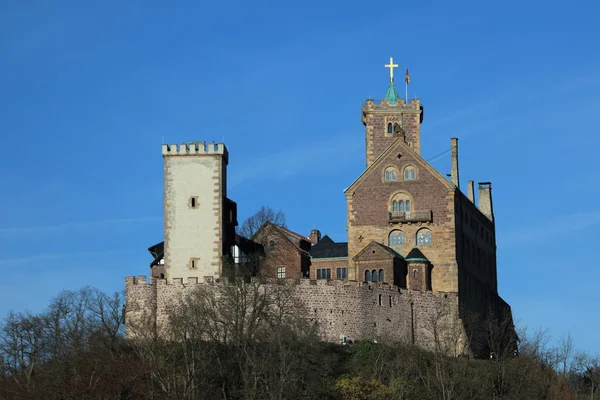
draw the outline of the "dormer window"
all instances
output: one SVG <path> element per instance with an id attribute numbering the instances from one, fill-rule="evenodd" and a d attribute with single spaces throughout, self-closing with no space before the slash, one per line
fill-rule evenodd
<path id="1" fill-rule="evenodd" d="M 387 133 L 389 134 L 393 134 L 393 125 L 391 122 L 387 124 Z"/>

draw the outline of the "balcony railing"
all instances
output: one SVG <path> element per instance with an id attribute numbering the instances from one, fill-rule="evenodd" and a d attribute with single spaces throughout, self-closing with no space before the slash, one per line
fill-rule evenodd
<path id="1" fill-rule="evenodd" d="M 389 222 L 432 222 L 432 210 L 421 210 L 423 211 L 399 212 L 389 212 Z"/>

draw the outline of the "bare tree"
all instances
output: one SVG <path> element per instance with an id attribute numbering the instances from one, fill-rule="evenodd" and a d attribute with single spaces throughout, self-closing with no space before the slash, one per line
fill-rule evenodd
<path id="1" fill-rule="evenodd" d="M 600 356 L 592 356 L 583 352 L 579 352 L 573 355 L 572 360 L 571 373 L 576 379 L 575 389 L 579 392 L 589 394 L 589 398 L 593 400 L 599 389 L 600 385 Z"/>
<path id="2" fill-rule="evenodd" d="M 568 368 L 570 364 L 573 354 L 574 349 L 573 346 L 573 341 L 572 337 L 570 333 L 566 334 L 568 335 L 563 335 L 559 340 L 557 351 L 557 355 L 562 366 L 562 371 L 563 377 L 567 377 Z"/>
<path id="3" fill-rule="evenodd" d="M 27 391 L 31 390 L 33 383 L 33 375 L 40 364 L 47 360 L 47 336 L 46 331 L 47 325 L 45 317 L 33 314 L 29 312 L 15 314 L 12 311 L 7 317 L 1 327 L 0 351 L 1 357 L 6 361 L 6 365 L 10 374 L 14 377 L 15 381 L 20 384 L 19 379 L 24 376 L 24 386 Z"/>
<path id="4" fill-rule="evenodd" d="M 266 206 L 261 206 L 261 208 L 253 215 L 247 218 L 238 228 L 238 234 L 246 238 L 251 239 L 256 233 L 267 221 L 279 226 L 287 227 L 285 214 L 280 210 L 276 211 L 270 207 Z"/>
<path id="5" fill-rule="evenodd" d="M 155 352 L 144 356 L 153 363 L 155 372 L 153 378 L 167 394 L 184 398 L 205 398 L 210 393 L 220 392 L 222 398 L 269 399 L 293 398 L 296 394 L 290 395 L 290 388 L 307 386 L 303 373 L 312 370 L 305 357 L 307 348 L 318 342 L 313 324 L 305 318 L 304 306 L 294 294 L 293 283 L 268 284 L 232 278 L 228 281 L 200 285 L 171 310 L 169 324 L 172 353 L 156 354 L 157 347 L 150 348 L 148 342 L 143 352 Z M 169 366 L 167 370 L 161 366 Z"/>

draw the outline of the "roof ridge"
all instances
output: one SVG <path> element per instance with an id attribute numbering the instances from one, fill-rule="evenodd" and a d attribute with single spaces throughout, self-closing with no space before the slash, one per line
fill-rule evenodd
<path id="1" fill-rule="evenodd" d="M 300 239 L 307 241 L 308 241 L 308 239 L 300 234 L 297 233 L 290 230 L 289 229 L 279 225 L 273 224 L 273 226 L 274 226 L 285 232 L 297 237 Z"/>

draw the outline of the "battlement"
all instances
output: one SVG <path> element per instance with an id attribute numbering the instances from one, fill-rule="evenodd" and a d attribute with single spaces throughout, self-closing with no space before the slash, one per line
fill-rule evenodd
<path id="1" fill-rule="evenodd" d="M 204 142 L 190 142 L 187 144 L 173 144 L 169 145 L 165 144 L 162 145 L 162 156 L 186 156 L 209 155 L 222 155 L 227 157 L 228 153 L 224 143 Z"/>
<path id="2" fill-rule="evenodd" d="M 411 99 L 408 103 L 403 99 L 398 99 L 396 104 L 390 104 L 387 99 L 383 99 L 378 103 L 373 99 L 367 99 L 362 109 L 364 111 L 384 111 L 413 112 L 420 111 L 421 107 L 420 100 L 418 99 Z"/>
<path id="3" fill-rule="evenodd" d="M 393 293 L 401 295 L 440 298 L 457 298 L 457 293 L 439 292 L 434 293 L 430 291 L 421 292 L 403 288 L 385 283 L 376 283 L 351 280 L 338 280 L 295 278 L 286 278 L 282 279 L 274 278 L 252 278 L 252 283 L 259 283 L 265 285 L 285 285 L 297 287 L 302 287 L 313 286 L 320 287 L 355 288 L 361 291 L 367 291 Z M 125 278 L 127 287 L 135 286 L 148 287 L 152 286 L 163 287 L 175 287 L 188 288 L 195 285 L 200 285 L 208 283 L 224 284 L 221 282 L 215 282 L 212 277 L 199 278 L 195 277 L 164 279 L 160 279 L 153 277 L 142 276 L 132 276 Z"/>
<path id="4" fill-rule="evenodd" d="M 283 289 L 299 300 L 305 317 L 317 326 L 320 338 L 334 343 L 344 337 L 355 339 L 373 339 L 386 338 L 412 343 L 427 349 L 435 342 L 428 322 L 435 320 L 442 313 L 449 315 L 458 315 L 458 293 L 438 293 L 414 291 L 383 283 L 371 283 L 348 280 L 315 280 L 300 278 L 289 278 L 281 279 L 271 278 L 263 279 L 253 278 L 252 282 L 260 285 L 261 291 L 277 296 L 278 288 Z M 158 279 L 153 277 L 148 280 L 146 276 L 126 277 L 126 318 L 128 322 L 129 335 L 134 335 L 136 321 L 144 321 L 149 317 L 159 333 L 168 336 L 168 323 L 172 308 L 182 298 L 200 287 L 228 285 L 227 281 L 212 280 L 210 276 L 203 279 L 193 278 Z M 461 322 L 454 317 L 448 323 Z"/>
<path id="5" fill-rule="evenodd" d="M 141 285 L 149 286 L 150 285 L 154 285 L 161 286 L 165 285 L 174 286 L 185 286 L 209 283 L 213 283 L 213 277 L 206 277 L 202 278 L 194 277 L 188 277 L 184 282 L 184 278 L 162 279 L 156 278 L 151 276 L 148 281 L 146 276 L 142 275 L 137 277 L 133 276 L 127 277 L 125 278 L 126 286 Z"/>

